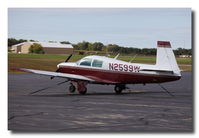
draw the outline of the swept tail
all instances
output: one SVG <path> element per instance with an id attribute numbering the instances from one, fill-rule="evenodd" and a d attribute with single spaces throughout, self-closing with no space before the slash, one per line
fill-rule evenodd
<path id="1" fill-rule="evenodd" d="M 157 44 L 157 52 L 156 63 L 156 67 L 161 70 L 169 70 L 173 71 L 173 73 L 179 76 L 181 76 L 180 70 L 177 63 L 175 56 L 171 47 L 171 45 L 169 41 L 158 41 Z"/>

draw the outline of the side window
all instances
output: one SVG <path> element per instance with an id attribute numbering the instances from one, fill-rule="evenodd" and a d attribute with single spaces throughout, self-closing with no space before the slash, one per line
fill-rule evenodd
<path id="1" fill-rule="evenodd" d="M 93 60 L 92 66 L 95 67 L 102 67 L 103 61 L 97 60 Z"/>
<path id="2" fill-rule="evenodd" d="M 91 66 L 91 63 L 92 59 L 86 58 L 85 58 L 80 61 L 80 65 L 85 66 Z"/>

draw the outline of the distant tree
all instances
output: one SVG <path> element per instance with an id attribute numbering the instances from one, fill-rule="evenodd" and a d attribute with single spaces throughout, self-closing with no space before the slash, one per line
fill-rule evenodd
<path id="1" fill-rule="evenodd" d="M 31 40 L 33 39 L 29 40 L 31 42 L 36 42 L 36 40 Z"/>
<path id="2" fill-rule="evenodd" d="M 120 52 L 118 51 L 122 48 L 115 44 L 109 44 L 107 47 L 107 51 L 110 52 L 114 52 L 115 53 Z"/>
<path id="3" fill-rule="evenodd" d="M 175 55 L 192 55 L 192 50 L 190 49 L 179 48 L 175 50 L 174 51 Z"/>
<path id="4" fill-rule="evenodd" d="M 56 41 L 47 41 L 50 43 L 56 43 Z"/>
<path id="5" fill-rule="evenodd" d="M 188 55 L 192 55 L 192 50 L 191 49 L 187 49 L 188 51 L 187 50 Z"/>
<path id="6" fill-rule="evenodd" d="M 102 51 L 103 46 L 104 47 L 103 43 L 99 42 L 95 42 L 94 44 L 93 42 L 93 50 L 96 51 Z"/>
<path id="7" fill-rule="evenodd" d="M 72 44 L 68 41 L 61 41 L 63 42 L 59 42 L 62 44 Z"/>
<path id="8" fill-rule="evenodd" d="M 107 46 L 103 46 L 102 49 L 102 51 L 107 51 Z"/>
<path id="9" fill-rule="evenodd" d="M 75 50 L 79 50 L 79 48 L 77 44 L 72 44 L 72 45 Z"/>
<path id="10" fill-rule="evenodd" d="M 84 41 L 77 44 L 77 45 L 80 51 L 81 50 L 88 50 L 89 42 Z"/>
<path id="11" fill-rule="evenodd" d="M 130 47 L 128 48 L 127 49 L 127 54 L 133 54 L 131 53 L 136 54 L 141 54 L 141 49 L 137 48 Z"/>
<path id="12" fill-rule="evenodd" d="M 146 55 L 156 55 L 156 49 L 152 48 L 144 48 L 141 50 L 141 54 Z"/>
<path id="13" fill-rule="evenodd" d="M 106 46 L 103 43 L 99 42 L 92 43 L 85 41 L 74 44 L 72 44 L 73 46 L 75 50 L 82 50 L 99 51 L 103 51 L 116 53 L 127 54 L 135 54 L 152 55 L 156 55 L 156 48 L 143 48 L 143 49 L 131 47 L 124 47 L 114 44 L 110 44 Z M 179 49 L 175 49 L 174 52 L 175 55 L 192 55 L 192 49 L 177 48 Z M 14 38 L 8 38 L 8 46 L 11 46 L 20 43 L 25 42 L 28 40 L 20 39 L 18 40 Z M 59 43 L 66 44 L 71 44 L 69 41 L 63 41 Z M 29 40 L 32 42 L 37 42 L 34 40 Z M 54 41 L 48 41 L 51 42 L 56 42 Z M 33 52 L 29 51 L 32 53 L 35 53 Z"/>
<path id="14" fill-rule="evenodd" d="M 28 41 L 27 40 L 21 39 L 18 40 L 14 38 L 8 38 L 8 46 L 10 46 L 24 42 Z"/>
<path id="15" fill-rule="evenodd" d="M 88 50 L 93 51 L 94 49 L 93 50 L 93 45 L 94 44 L 90 43 L 88 45 Z"/>
<path id="16" fill-rule="evenodd" d="M 40 44 L 36 43 L 34 43 L 30 46 L 29 50 L 29 53 L 44 54 L 44 52 L 43 48 Z"/>

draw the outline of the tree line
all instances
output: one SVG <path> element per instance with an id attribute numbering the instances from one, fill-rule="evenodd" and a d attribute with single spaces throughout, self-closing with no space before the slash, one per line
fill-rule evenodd
<path id="1" fill-rule="evenodd" d="M 96 42 L 92 43 L 90 42 L 84 41 L 76 44 L 72 44 L 73 46 L 75 50 L 79 50 L 94 51 L 101 51 L 114 53 L 127 54 L 133 54 L 150 55 L 156 55 L 156 48 L 142 48 L 127 47 L 123 47 L 116 44 L 112 44 L 104 45 L 104 44 L 100 42 Z M 179 48 L 177 49 L 175 49 L 174 52 L 175 55 L 192 55 L 192 51 L 191 49 Z M 26 42 L 27 42 L 27 40 L 21 39 L 18 40 L 14 38 L 8 38 L 8 46 L 11 46 L 19 43 Z M 66 44 L 71 44 L 69 41 L 63 41 L 59 43 Z M 29 41 L 36 42 L 38 41 L 33 40 L 29 40 Z M 51 42 L 55 42 L 53 41 L 48 41 Z"/>

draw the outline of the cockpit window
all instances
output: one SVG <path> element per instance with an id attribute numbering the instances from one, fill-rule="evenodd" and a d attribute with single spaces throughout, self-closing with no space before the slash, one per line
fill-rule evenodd
<path id="1" fill-rule="evenodd" d="M 80 65 L 85 66 L 91 66 L 91 61 L 93 60 L 89 58 L 85 58 L 80 61 Z"/>
<path id="2" fill-rule="evenodd" d="M 103 62 L 99 60 L 95 60 L 97 59 L 93 60 L 92 66 L 95 67 L 102 67 Z"/>
<path id="3" fill-rule="evenodd" d="M 76 64 L 79 65 L 80 61 L 79 59 L 77 62 L 76 60 Z"/>

